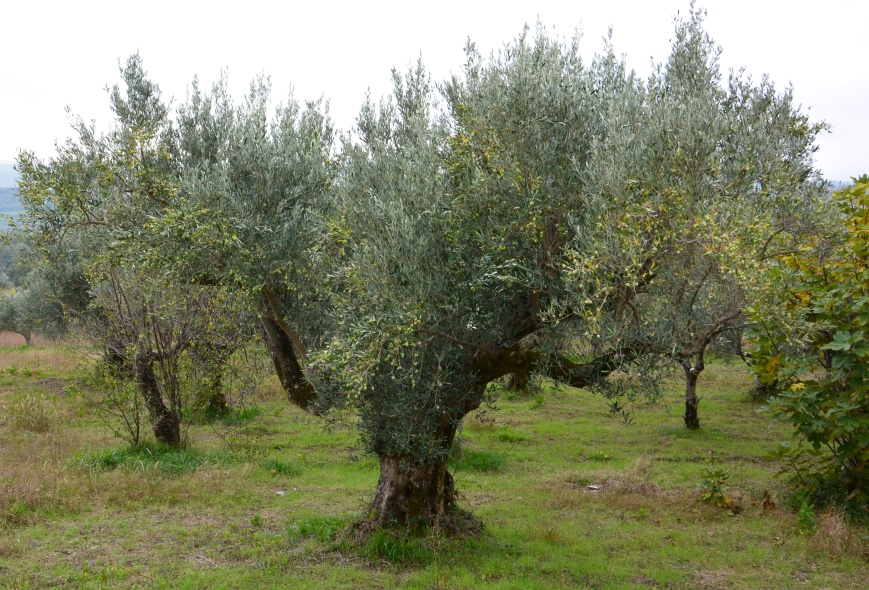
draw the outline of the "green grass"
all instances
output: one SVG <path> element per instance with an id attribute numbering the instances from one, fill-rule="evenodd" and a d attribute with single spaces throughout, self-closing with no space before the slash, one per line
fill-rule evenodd
<path id="1" fill-rule="evenodd" d="M 774 476 L 780 465 L 766 454 L 789 433 L 747 401 L 748 375 L 741 364 L 712 363 L 699 378 L 701 430 L 688 433 L 681 424 L 680 383 L 676 378 L 661 404 L 632 406 L 633 426 L 609 416 L 604 401 L 578 389 L 544 390 L 539 399 L 505 394 L 484 417 L 468 416 L 461 432 L 461 449 L 452 460 L 460 505 L 485 524 L 482 535 L 452 538 L 434 529 L 411 537 L 387 530 L 356 541 L 346 527 L 366 512 L 378 479 L 377 460 L 360 454 L 352 424 L 329 426 L 289 406 L 275 383 L 252 399 L 258 409 L 225 427 L 238 454 L 232 453 L 220 436 L 222 424 L 191 424 L 187 449 L 122 448 L 78 396 L 65 394 L 61 384 L 73 376 L 46 348 L 36 360 L 20 360 L 21 352 L 0 350 L 0 368 L 19 366 L 15 376 L 3 371 L 0 383 L 0 588 L 126 588 L 235 589 L 286 588 L 519 589 L 570 588 L 758 588 L 865 588 L 869 563 L 860 553 L 869 544 L 867 529 L 850 527 L 823 511 L 789 503 L 782 481 Z M 10 409 L 28 394 L 53 405 L 59 426 L 42 432 L 8 426 Z M 728 495 L 743 508 L 738 515 L 702 501 L 697 487 L 714 451 L 715 465 L 727 471 Z M 51 375 L 52 380 L 24 376 L 24 364 Z M 768 492 L 776 507 L 763 510 L 764 494 Z"/>
<path id="2" fill-rule="evenodd" d="M 505 453 L 480 450 L 461 449 L 451 463 L 451 467 L 457 471 L 466 470 L 478 472 L 500 471 L 507 461 L 507 456 Z"/>
<path id="3" fill-rule="evenodd" d="M 140 444 L 141 445 L 90 452 L 77 457 L 70 463 L 78 469 L 92 469 L 107 470 L 122 469 L 146 471 L 158 471 L 164 473 L 178 475 L 192 472 L 204 466 L 226 466 L 243 460 L 240 456 L 230 451 L 218 453 L 207 453 L 193 449 L 175 448 L 168 446 L 150 443 Z"/>
<path id="4" fill-rule="evenodd" d="M 267 458 L 262 464 L 263 468 L 264 468 L 273 474 L 286 477 L 291 477 L 300 475 L 302 472 L 301 468 L 289 462 L 274 458 Z"/>

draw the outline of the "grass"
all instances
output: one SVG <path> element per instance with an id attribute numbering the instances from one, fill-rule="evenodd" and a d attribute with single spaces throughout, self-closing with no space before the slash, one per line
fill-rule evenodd
<path id="1" fill-rule="evenodd" d="M 118 449 L 104 449 L 100 451 L 86 453 L 74 459 L 72 464 L 80 470 L 105 470 L 122 469 L 146 471 L 157 471 L 168 474 L 179 475 L 192 472 L 204 466 L 226 466 L 240 461 L 241 457 L 231 451 L 219 453 L 207 453 L 193 449 L 177 448 L 151 443 L 146 443 L 136 446 L 129 446 Z"/>
<path id="2" fill-rule="evenodd" d="M 609 417 L 603 401 L 579 390 L 543 391 L 538 398 L 503 395 L 495 411 L 466 418 L 454 470 L 460 505 L 485 523 L 481 536 L 449 538 L 435 530 L 416 538 L 389 531 L 372 534 L 361 546 L 347 543 L 345 528 L 366 510 L 378 480 L 377 461 L 360 456 L 352 427 L 324 424 L 287 405 L 276 383 L 271 383 L 251 400 L 258 411 L 236 416 L 230 428 L 244 450 L 232 454 L 211 423 L 190 425 L 186 450 L 149 446 L 124 448 L 89 411 L 86 401 L 64 386 L 73 378 L 74 355 L 65 348 L 0 349 L 0 587 L 5 588 L 482 588 L 507 589 L 586 588 L 863 588 L 869 572 L 869 534 L 835 511 L 788 509 L 782 481 L 773 477 L 780 465 L 766 455 L 788 433 L 747 401 L 748 377 L 742 365 L 715 362 L 700 377 L 702 429 L 690 433 L 681 426 L 678 380 L 661 404 L 632 407 L 633 426 Z M 715 466 L 728 472 L 728 495 L 742 507 L 739 514 L 701 501 L 697 486 L 714 450 Z M 48 429 L 12 426 L 24 405 L 37 403 L 53 413 Z M 762 505 L 767 497 L 775 504 L 771 510 Z"/>

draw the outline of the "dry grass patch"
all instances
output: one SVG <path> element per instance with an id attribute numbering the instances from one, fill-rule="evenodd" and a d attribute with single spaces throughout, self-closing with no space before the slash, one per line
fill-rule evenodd
<path id="1" fill-rule="evenodd" d="M 27 431 L 37 433 L 45 433 L 57 427 L 58 421 L 58 415 L 56 404 L 50 403 L 44 396 L 32 393 L 28 393 L 9 405 L 5 413 L 6 417 L 5 421 L 13 428 L 22 431 Z"/>
<path id="2" fill-rule="evenodd" d="M 857 530 L 849 525 L 845 517 L 841 513 L 831 510 L 817 518 L 817 530 L 809 542 L 808 549 L 809 554 L 823 556 L 832 559 L 839 559 L 848 556 L 869 558 L 869 543 L 865 537 L 861 537 Z"/>
<path id="3" fill-rule="evenodd" d="M 0 371 L 8 371 L 26 367 L 34 371 L 41 371 L 68 372 L 82 361 L 83 357 L 72 346 L 38 347 L 30 347 L 8 348 L 4 349 L 0 346 Z"/>

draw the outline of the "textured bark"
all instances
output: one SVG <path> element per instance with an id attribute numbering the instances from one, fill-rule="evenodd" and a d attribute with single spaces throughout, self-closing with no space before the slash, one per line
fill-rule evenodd
<path id="1" fill-rule="evenodd" d="M 296 355 L 296 351 L 292 342 L 273 320 L 262 315 L 260 319 L 264 340 L 274 364 L 276 372 L 290 402 L 306 411 L 316 412 L 312 405 L 316 395 L 314 388 L 306 379 Z"/>
<path id="2" fill-rule="evenodd" d="M 699 399 L 696 392 L 697 378 L 702 368 L 702 364 L 699 370 L 686 361 L 682 364 L 685 370 L 686 380 L 685 398 L 686 408 L 685 416 L 683 416 L 685 424 L 688 429 L 696 429 L 700 427 L 698 412 Z"/>
<path id="3" fill-rule="evenodd" d="M 399 456 L 381 455 L 380 460 L 380 474 L 373 506 L 378 524 L 385 525 L 394 523 L 403 525 L 414 524 L 424 524 L 450 512 L 455 502 L 455 492 L 454 481 L 445 461 L 422 465 L 415 462 L 409 456 Z"/>
<path id="4" fill-rule="evenodd" d="M 518 371 L 511 374 L 508 383 L 508 388 L 512 390 L 522 391 L 527 389 L 530 382 L 530 373 L 523 371 Z"/>
<path id="5" fill-rule="evenodd" d="M 213 414 L 222 415 L 229 409 L 222 385 L 222 379 L 223 373 L 221 368 L 217 367 L 209 385 L 210 392 L 207 411 Z"/>
<path id="6" fill-rule="evenodd" d="M 163 401 L 158 382 L 154 372 L 152 361 L 143 354 L 137 361 L 135 368 L 136 376 L 142 395 L 150 415 L 154 434 L 157 441 L 166 444 L 177 446 L 181 444 L 180 425 L 180 416 L 166 407 Z"/>

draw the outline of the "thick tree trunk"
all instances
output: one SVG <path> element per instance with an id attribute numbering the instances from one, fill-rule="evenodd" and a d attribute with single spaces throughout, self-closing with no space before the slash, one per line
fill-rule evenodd
<path id="1" fill-rule="evenodd" d="M 517 371 L 510 375 L 508 383 L 508 388 L 512 390 L 523 391 L 527 389 L 530 382 L 530 373 L 523 371 Z"/>
<path id="2" fill-rule="evenodd" d="M 158 442 L 174 446 L 178 446 L 181 442 L 180 429 L 180 417 L 165 406 L 151 360 L 144 355 L 137 359 L 135 370 L 140 389 L 151 419 L 154 435 Z"/>
<path id="3" fill-rule="evenodd" d="M 382 455 L 380 459 L 380 476 L 374 501 L 372 507 L 376 514 L 376 522 L 381 525 L 396 524 L 404 525 L 413 524 L 426 524 L 450 512 L 455 502 L 454 480 L 448 469 L 446 460 L 424 465 L 415 462 L 409 456 L 398 456 Z"/>
<path id="4" fill-rule="evenodd" d="M 29 333 L 22 333 L 22 337 L 23 336 L 25 340 L 25 344 L 27 347 L 31 346 L 31 334 Z"/>
<path id="5" fill-rule="evenodd" d="M 216 367 L 209 386 L 210 393 L 209 398 L 207 411 L 212 414 L 223 415 L 229 409 L 222 385 L 222 379 L 223 373 L 221 367 Z"/>
<path id="6" fill-rule="evenodd" d="M 264 340 L 274 364 L 276 372 L 290 402 L 307 411 L 316 412 L 312 405 L 316 397 L 316 392 L 311 384 L 307 380 L 297 357 L 298 351 L 290 338 L 272 318 L 268 316 L 268 308 L 265 302 L 258 300 L 257 302 L 261 312 L 260 319 Z"/>
<path id="7" fill-rule="evenodd" d="M 698 412 L 699 401 L 696 390 L 698 374 L 703 370 L 702 361 L 699 365 L 692 366 L 690 362 L 686 360 L 682 363 L 686 375 L 685 398 L 686 409 L 684 417 L 685 426 L 689 429 L 696 429 L 700 427 Z"/>

